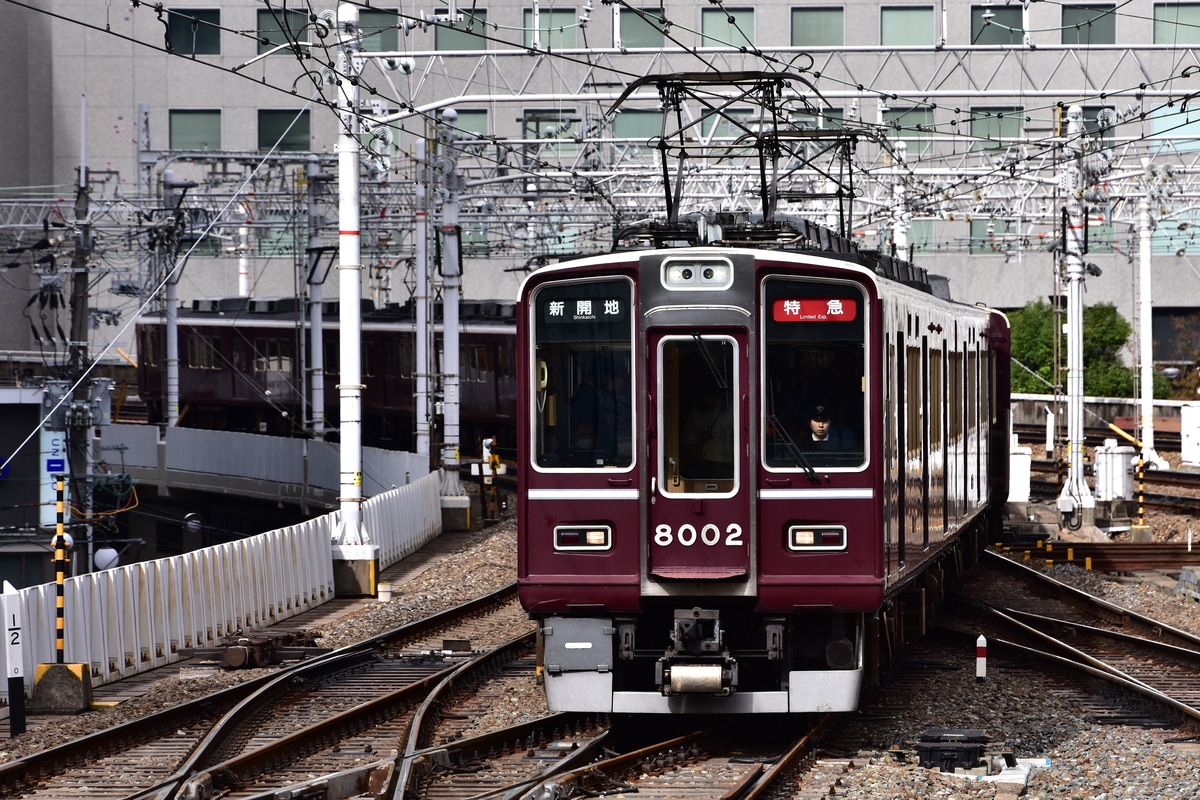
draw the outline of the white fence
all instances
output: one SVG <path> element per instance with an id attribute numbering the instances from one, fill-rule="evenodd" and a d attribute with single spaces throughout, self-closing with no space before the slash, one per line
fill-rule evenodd
<path id="1" fill-rule="evenodd" d="M 90 664 L 93 684 L 102 684 L 177 661 L 181 648 L 213 645 L 232 632 L 270 626 L 334 598 L 331 536 L 339 516 L 337 512 L 297 525 L 173 557 L 137 563 L 64 580 L 64 661 Z M 440 533 L 440 473 L 430 474 L 415 482 L 371 498 L 364 503 L 364 524 L 372 540 L 380 546 L 380 568 L 399 561 Z M 27 692 L 31 691 L 37 665 L 56 662 L 56 585 L 51 583 L 23 589 L 15 595 L 22 611 L 24 640 L 22 655 Z M 0 647 L 0 667 L 9 675 L 4 649 Z M 0 683 L 0 697 L 7 698 L 7 683 Z"/>

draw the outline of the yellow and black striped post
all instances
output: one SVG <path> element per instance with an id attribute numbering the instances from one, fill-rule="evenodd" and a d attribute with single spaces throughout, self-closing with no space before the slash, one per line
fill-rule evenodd
<path id="1" fill-rule="evenodd" d="M 1143 456 L 1139 453 L 1137 465 L 1138 493 L 1137 527 L 1145 527 L 1145 503 L 1144 499 L 1145 491 L 1145 462 Z"/>
<path id="2" fill-rule="evenodd" d="M 64 480 L 60 477 L 56 482 L 56 531 L 54 543 L 54 557 L 56 577 L 56 664 L 65 664 L 64 642 L 65 632 L 65 621 L 64 617 L 65 605 L 64 599 L 65 577 L 67 565 L 65 527 Z"/>

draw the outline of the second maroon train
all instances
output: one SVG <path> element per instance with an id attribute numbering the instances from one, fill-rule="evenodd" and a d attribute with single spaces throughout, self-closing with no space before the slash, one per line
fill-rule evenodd
<path id="1" fill-rule="evenodd" d="M 292 436 L 312 435 L 314 371 L 311 308 L 293 299 L 237 298 L 197 299 L 178 314 L 180 424 L 186 427 Z M 514 302 L 510 301 L 467 301 L 460 308 L 460 392 L 461 440 L 464 454 L 479 454 L 479 440 L 494 437 L 507 449 L 515 446 L 516 387 Z M 364 300 L 362 332 L 363 373 L 363 443 L 371 446 L 409 450 L 414 448 L 415 341 L 413 308 L 407 304 L 378 309 Z M 165 321 L 162 313 L 144 315 L 137 323 L 139 393 L 148 406 L 150 422 L 165 421 L 166 387 Z M 336 440 L 338 413 L 338 347 L 337 300 L 323 307 L 325 323 L 319 339 L 323 352 L 323 415 L 329 438 Z M 435 354 L 440 355 L 440 302 L 435 308 Z"/>

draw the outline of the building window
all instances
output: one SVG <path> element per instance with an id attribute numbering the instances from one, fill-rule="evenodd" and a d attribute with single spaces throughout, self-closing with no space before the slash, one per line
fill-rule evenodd
<path id="1" fill-rule="evenodd" d="M 1001 219 L 973 218 L 970 222 L 970 233 L 969 252 L 973 254 L 986 254 L 1003 255 L 1008 248 L 1009 221 Z"/>
<path id="2" fill-rule="evenodd" d="M 619 17 L 620 45 L 625 48 L 662 48 L 665 43 L 664 27 L 665 23 L 665 16 L 661 8 L 622 8 Z"/>
<path id="3" fill-rule="evenodd" d="M 910 261 L 916 261 L 919 253 L 933 253 L 936 244 L 935 235 L 935 220 L 913 220 L 908 223 L 907 230 L 907 239 L 910 255 Z"/>
<path id="4" fill-rule="evenodd" d="M 1023 10 L 1020 5 L 1011 6 L 986 5 L 984 6 L 971 6 L 971 45 L 1013 45 L 1022 44 L 1024 34 L 1022 16 Z"/>
<path id="5" fill-rule="evenodd" d="M 539 47 L 544 50 L 559 50 L 577 47 L 577 15 L 573 9 L 542 9 L 539 14 L 538 21 Z M 534 32 L 533 13 L 531 9 L 524 9 L 524 46 L 533 48 Z"/>
<path id="6" fill-rule="evenodd" d="M 1153 8 L 1154 22 L 1154 43 L 1175 45 L 1194 44 L 1200 43 L 1200 3 L 1156 3 Z"/>
<path id="7" fill-rule="evenodd" d="M 216 235 L 206 235 L 201 231 L 190 231 L 180 235 L 180 242 L 181 252 L 186 253 L 188 257 L 220 257 L 223 253 L 222 241 Z"/>
<path id="8" fill-rule="evenodd" d="M 973 151 L 1003 148 L 1013 144 L 1021 139 L 1024 127 L 1025 115 L 1024 109 L 1020 107 L 995 107 L 991 108 L 974 108 L 970 109 L 971 117 L 970 133 L 975 142 L 972 147 Z"/>
<path id="9" fill-rule="evenodd" d="M 748 108 L 727 108 L 721 112 L 703 112 L 701 124 L 702 141 L 709 144 L 708 154 L 715 157 L 725 156 L 730 157 L 750 154 L 750 149 L 745 147 L 730 147 L 722 149 L 714 145 L 726 142 L 732 143 L 755 132 L 758 128 L 755 111 Z"/>
<path id="10" fill-rule="evenodd" d="M 880 44 L 886 46 L 929 46 L 935 44 L 935 19 L 933 6 L 905 6 L 903 7 L 883 7 L 880 11 Z"/>
<path id="11" fill-rule="evenodd" d="M 617 144 L 618 149 L 628 153 L 638 153 L 646 156 L 657 150 L 653 145 L 663 134 L 664 113 L 660 110 L 642 109 L 621 109 L 613 121 L 613 134 L 615 138 L 631 140 L 628 144 L 621 142 Z"/>
<path id="12" fill-rule="evenodd" d="M 222 149 L 222 118 L 220 109 L 194 110 L 171 109 L 169 113 L 169 149 L 188 151 L 216 151 Z"/>
<path id="13" fill-rule="evenodd" d="M 280 152 L 305 152 L 311 150 L 311 139 L 309 110 L 298 111 L 287 109 L 260 109 L 258 113 L 258 150 L 264 152 L 274 150 Z"/>
<path id="14" fill-rule="evenodd" d="M 296 10 L 272 9 L 274 10 L 258 10 L 257 15 L 258 54 L 264 53 L 279 45 L 305 39 L 304 30 L 309 22 L 309 13 Z M 291 55 L 289 48 L 283 48 L 277 53 Z"/>
<path id="15" fill-rule="evenodd" d="M 487 150 L 487 144 L 486 140 L 489 135 L 489 118 L 487 109 L 456 109 L 458 117 L 454 125 L 458 139 L 463 143 L 462 152 L 474 155 L 481 155 Z"/>
<path id="16" fill-rule="evenodd" d="M 754 9 L 704 8 L 702 12 L 702 35 L 701 46 L 710 47 L 729 47 L 740 48 L 754 45 Z"/>
<path id="17" fill-rule="evenodd" d="M 220 9 L 188 9 L 169 9 L 167 20 L 167 41 L 172 52 L 183 55 L 220 55 Z"/>
<path id="18" fill-rule="evenodd" d="M 1102 141 L 1112 139 L 1114 132 L 1113 127 L 1109 126 L 1102 127 L 1099 118 L 1107 107 L 1113 121 L 1117 117 L 1111 107 L 1101 106 L 1082 106 L 1084 130 L 1087 135 Z"/>
<path id="19" fill-rule="evenodd" d="M 1163 144 L 1168 151 L 1187 152 L 1200 151 L 1200 109 L 1190 106 L 1183 108 L 1178 105 L 1173 105 L 1158 108 L 1151 112 L 1151 133 L 1156 138 L 1164 140 Z"/>
<path id="20" fill-rule="evenodd" d="M 1115 33 L 1115 25 L 1116 17 L 1114 4 L 1098 4 L 1062 5 L 1062 44 L 1073 45 L 1114 44 L 1116 40 Z"/>
<path id="21" fill-rule="evenodd" d="M 889 137 L 895 140 L 906 142 L 909 154 L 913 156 L 924 154 L 932 150 L 932 137 L 934 121 L 933 109 L 925 107 L 902 108 L 888 109 L 883 112 L 882 123 L 887 127 Z"/>
<path id="22" fill-rule="evenodd" d="M 533 167 L 538 162 L 577 154 L 578 148 L 573 134 L 579 124 L 575 109 L 563 109 L 549 110 L 529 109 L 524 112 L 522 120 L 522 139 L 531 140 L 550 140 L 542 143 L 531 143 L 524 145 L 526 166 Z"/>
<path id="23" fill-rule="evenodd" d="M 398 19 L 397 14 L 391 11 L 364 8 L 359 10 L 359 28 L 363 50 L 369 52 L 394 52 L 399 50 L 399 38 L 397 25 Z"/>
<path id="24" fill-rule="evenodd" d="M 796 46 L 841 46 L 845 44 L 844 35 L 844 9 L 840 7 L 817 8 L 792 8 L 791 13 L 791 45 Z"/>
<path id="25" fill-rule="evenodd" d="M 262 215 L 262 222 L 270 223 L 269 227 L 259 228 L 257 232 L 255 253 L 262 256 L 273 256 L 292 255 L 301 251 L 307 239 L 307 218 L 306 214 L 287 211 L 269 211 Z"/>
<path id="26" fill-rule="evenodd" d="M 473 9 L 465 12 L 460 9 L 462 18 L 451 26 L 450 21 L 435 10 L 434 17 L 437 22 L 435 29 L 435 49 L 460 51 L 487 50 L 486 28 L 487 14 L 486 9 Z"/>
<path id="27" fill-rule="evenodd" d="M 483 138 L 489 135 L 488 113 L 487 109 L 456 109 L 458 116 L 455 126 L 458 130 L 460 138 L 469 138 L 474 137 Z"/>
<path id="28" fill-rule="evenodd" d="M 824 108 L 819 113 L 801 112 L 793 112 L 790 118 L 791 124 L 801 130 L 818 130 L 844 128 L 844 110 L 839 108 Z"/>

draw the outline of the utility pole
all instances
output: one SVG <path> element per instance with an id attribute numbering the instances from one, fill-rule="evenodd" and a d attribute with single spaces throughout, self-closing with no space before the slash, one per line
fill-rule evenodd
<path id="1" fill-rule="evenodd" d="M 416 275 L 414 336 L 415 342 L 415 378 L 414 413 L 416 452 L 428 463 L 431 456 L 430 377 L 431 373 L 431 323 L 430 268 L 428 252 L 429 224 L 428 201 L 428 182 L 429 178 L 427 140 L 424 136 L 416 141 L 415 158 L 415 196 L 414 267 Z"/>
<path id="2" fill-rule="evenodd" d="M 1139 268 L 1138 285 L 1140 400 L 1142 459 L 1160 469 L 1168 469 L 1168 464 L 1155 451 L 1154 428 L 1152 298 L 1152 240 L 1154 224 L 1152 213 L 1152 202 L 1161 190 L 1158 186 L 1162 174 L 1154 169 L 1147 159 L 1142 161 L 1145 172 L 1145 191 L 1139 205 Z"/>
<path id="3" fill-rule="evenodd" d="M 445 498 L 449 496 L 466 496 L 459 479 L 460 459 L 459 303 L 461 288 L 461 246 L 458 207 L 461 190 L 461 177 L 457 170 L 458 147 L 454 128 L 458 114 L 451 108 L 442 111 L 443 126 L 439 134 L 441 149 L 438 165 L 444 176 L 446 196 L 442 206 L 441 230 L 443 239 L 442 262 L 443 286 L 443 354 L 442 358 L 443 414 L 442 464 L 445 471 L 442 490 L 445 508 Z"/>
<path id="4" fill-rule="evenodd" d="M 909 215 L 907 205 L 907 185 L 905 172 L 907 165 L 907 143 L 901 139 L 895 143 L 895 162 L 893 166 L 893 189 L 892 238 L 895 258 L 905 261 L 911 261 L 908 234 Z"/>
<path id="5" fill-rule="evenodd" d="M 77 234 L 72 260 L 71 321 L 67 382 L 75 385 L 70 406 L 71 410 L 88 408 L 88 389 L 82 380 L 89 361 L 88 348 L 89 307 L 88 288 L 89 279 L 88 260 L 91 249 L 91 234 L 89 218 L 88 170 L 81 152 L 74 212 Z M 92 554 L 94 549 L 90 519 L 92 510 L 90 478 L 91 474 L 91 415 L 86 413 L 68 413 L 65 418 L 68 451 L 69 495 L 72 504 L 84 509 L 87 555 L 86 571 L 90 571 Z"/>
<path id="6" fill-rule="evenodd" d="M 321 239 L 320 197 L 324 192 L 326 183 L 333 178 L 320 171 L 320 159 L 314 155 L 309 158 L 306 169 L 308 210 L 307 216 L 308 222 L 309 245 L 307 250 L 309 271 L 306 281 L 309 291 L 310 308 L 309 313 L 310 331 L 309 335 L 311 376 L 309 383 L 311 394 L 311 419 L 306 421 L 310 425 L 314 438 L 325 439 L 325 410 L 323 312 L 323 291 L 324 275 L 319 273 L 323 254 Z"/>
<path id="7" fill-rule="evenodd" d="M 1056 506 L 1068 527 L 1077 528 L 1085 523 L 1085 518 L 1094 515 L 1095 500 L 1084 474 L 1083 312 L 1083 289 L 1085 270 L 1083 255 L 1083 235 L 1087 217 L 1083 202 L 1083 131 L 1082 110 L 1073 103 L 1067 110 L 1067 149 L 1069 154 L 1062 164 L 1060 181 L 1065 197 L 1063 216 L 1064 257 L 1067 280 L 1067 374 L 1066 378 L 1068 417 L 1068 472 Z"/>
<path id="8" fill-rule="evenodd" d="M 339 493 L 340 515 L 333 537 L 335 568 L 335 586 L 339 594 L 373 595 L 376 591 L 378 545 L 373 545 L 362 521 L 363 485 L 362 462 L 362 380 L 361 341 L 362 321 L 361 304 L 362 284 L 360 182 L 358 62 L 354 55 L 358 47 L 358 7 L 349 3 L 340 3 L 337 12 L 338 49 L 337 92 L 340 131 L 337 140 L 339 195 L 339 325 L 340 489 Z"/>

